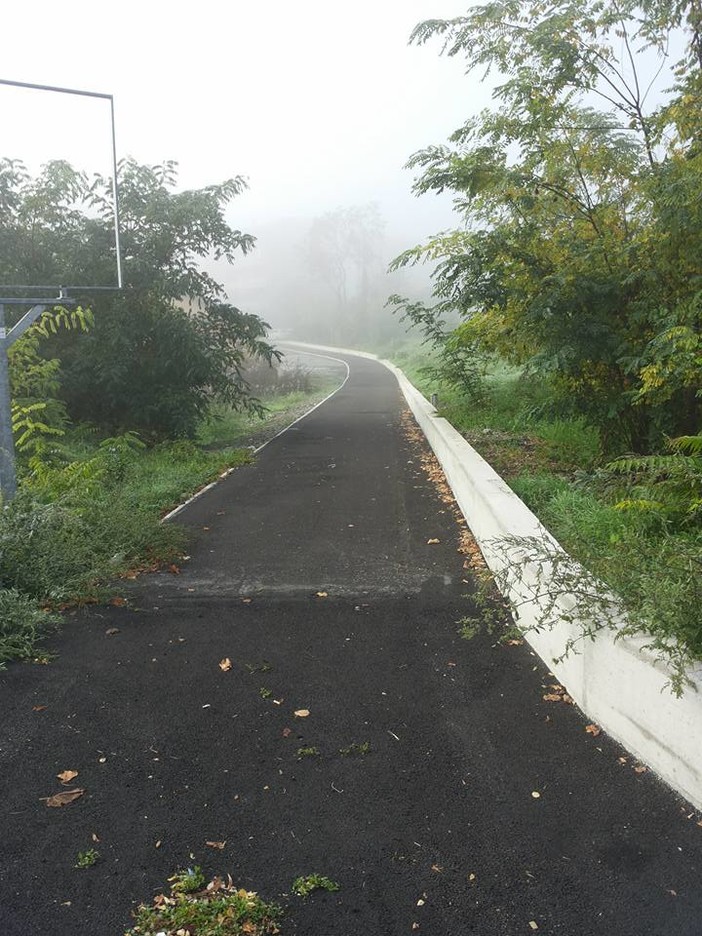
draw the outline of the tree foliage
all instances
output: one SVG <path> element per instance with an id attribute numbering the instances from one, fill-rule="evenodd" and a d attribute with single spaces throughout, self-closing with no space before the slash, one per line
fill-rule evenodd
<path id="1" fill-rule="evenodd" d="M 418 44 L 439 37 L 447 54 L 465 58 L 467 70 L 497 75 L 493 107 L 466 121 L 443 146 L 430 146 L 413 156 L 408 165 L 418 170 L 416 193 L 451 191 L 465 227 L 437 237 L 397 258 L 396 265 L 435 260 L 436 304 L 423 315 L 442 319 L 450 309 L 458 310 L 465 321 L 451 339 L 468 347 L 497 353 L 542 375 L 559 410 L 581 413 L 601 429 L 610 448 L 648 450 L 666 434 L 696 433 L 702 424 L 700 401 L 702 354 L 699 257 L 702 248 L 701 157 L 702 6 L 699 1 L 627 0 L 494 0 L 452 20 L 433 20 L 418 25 L 411 39 Z M 654 101 L 654 86 L 659 74 L 674 83 L 666 98 Z M 681 60 L 671 64 L 669 48 L 682 35 L 687 43 Z M 407 313 L 412 303 L 399 303 Z"/>
<path id="2" fill-rule="evenodd" d="M 252 249 L 254 238 L 230 227 L 225 215 L 228 203 L 246 187 L 241 176 L 199 190 L 177 191 L 176 163 L 147 167 L 127 158 L 119 167 L 124 290 L 96 292 L 84 287 L 114 285 L 115 274 L 112 179 L 96 176 L 90 179 L 64 162 L 50 162 L 32 179 L 19 162 L 3 158 L 0 162 L 0 280 L 6 283 L 77 284 L 77 298 L 93 312 L 93 323 L 87 331 L 64 332 L 47 342 L 37 333 L 18 342 L 14 353 L 17 364 L 31 356 L 33 372 L 51 383 L 50 396 L 64 403 L 71 418 L 94 423 L 107 432 L 134 428 L 151 437 L 190 435 L 214 399 L 239 407 L 256 407 L 244 378 L 244 363 L 251 357 L 272 361 L 277 354 L 266 340 L 267 323 L 228 304 L 222 288 L 201 266 L 207 258 L 232 260 Z M 14 393 L 22 396 L 27 372 L 17 365 L 12 372 Z"/>

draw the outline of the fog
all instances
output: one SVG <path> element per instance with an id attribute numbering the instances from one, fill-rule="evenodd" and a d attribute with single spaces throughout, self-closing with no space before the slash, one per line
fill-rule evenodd
<path id="1" fill-rule="evenodd" d="M 60 5 L 42 0 L 5 9 L 2 78 L 92 90 L 115 95 L 118 155 L 153 164 L 170 158 L 180 163 L 179 187 L 203 187 L 240 173 L 248 179 L 249 189 L 229 206 L 229 223 L 258 237 L 257 250 L 228 269 L 217 264 L 215 271 L 234 305 L 259 314 L 284 332 L 325 341 L 382 341 L 392 327 L 392 316 L 382 309 L 389 293 L 427 294 L 427 270 L 413 270 L 387 276 L 387 264 L 397 253 L 456 223 L 448 198 L 411 195 L 412 174 L 402 167 L 412 153 L 423 146 L 444 141 L 451 131 L 488 102 L 488 94 L 474 78 L 466 78 L 460 61 L 440 57 L 439 46 L 409 47 L 412 26 L 423 19 L 458 16 L 467 6 L 457 0 L 362 0 L 346 5 L 312 0 L 225 4 L 208 0 L 180 9 L 164 2 L 138 3 L 132 0 L 99 9 L 84 0 L 70 0 Z M 1 154 L 25 159 L 32 168 L 53 158 L 66 158 L 81 169 L 104 172 L 109 143 L 104 111 L 96 117 L 96 103 L 34 92 L 32 106 L 0 88 L 3 135 Z M 340 261 L 345 244 L 354 246 Z"/>

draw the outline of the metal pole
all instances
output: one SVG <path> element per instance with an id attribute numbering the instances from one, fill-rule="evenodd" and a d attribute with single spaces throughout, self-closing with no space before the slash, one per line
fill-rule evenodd
<path id="1" fill-rule="evenodd" d="M 15 454 L 11 420 L 11 401 L 9 379 L 8 344 L 5 320 L 5 304 L 0 302 L 0 490 L 2 494 L 2 503 L 6 504 L 14 497 L 16 490 Z"/>

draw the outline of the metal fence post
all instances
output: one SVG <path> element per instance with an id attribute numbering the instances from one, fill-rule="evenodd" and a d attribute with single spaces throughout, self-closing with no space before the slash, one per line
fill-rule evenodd
<path id="1" fill-rule="evenodd" d="M 5 304 L 0 302 L 0 490 L 2 494 L 2 503 L 6 504 L 15 496 L 16 488 L 15 452 L 12 431 L 8 352 L 9 345 L 5 320 Z"/>

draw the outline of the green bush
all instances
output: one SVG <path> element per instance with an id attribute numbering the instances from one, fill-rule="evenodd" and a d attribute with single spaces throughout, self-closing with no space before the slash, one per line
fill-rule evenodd
<path id="1" fill-rule="evenodd" d="M 38 641 L 56 630 L 58 625 L 58 616 L 49 613 L 42 609 L 36 600 L 22 594 L 15 589 L 0 588 L 0 669 L 9 660 L 25 660 L 34 658 L 36 652 L 35 648 Z"/>

